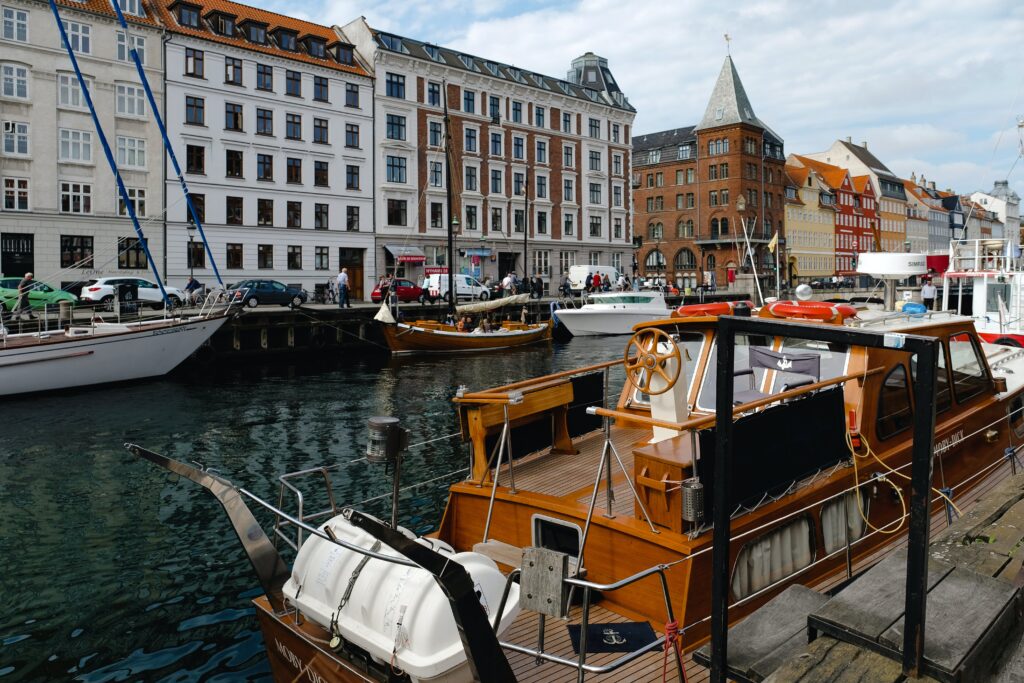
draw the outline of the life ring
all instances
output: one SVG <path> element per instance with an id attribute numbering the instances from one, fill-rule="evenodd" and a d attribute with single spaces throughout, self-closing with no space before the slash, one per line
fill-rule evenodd
<path id="1" fill-rule="evenodd" d="M 705 316 L 711 316 L 728 315 L 732 313 L 735 307 L 741 304 L 753 309 L 753 302 L 747 301 L 714 302 L 703 304 L 695 304 L 680 306 L 673 312 L 671 317 L 678 318 Z"/>
<path id="2" fill-rule="evenodd" d="M 817 320 L 825 322 L 842 322 L 844 318 L 857 316 L 857 311 L 853 306 L 846 304 L 834 304 L 826 302 L 812 301 L 779 301 L 766 305 L 766 311 L 772 317 Z"/>

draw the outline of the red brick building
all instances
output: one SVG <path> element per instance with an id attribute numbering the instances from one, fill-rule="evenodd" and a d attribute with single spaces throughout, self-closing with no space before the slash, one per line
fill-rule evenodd
<path id="1" fill-rule="evenodd" d="M 785 185 L 783 140 L 756 117 L 731 58 L 727 57 L 701 121 L 693 126 L 633 137 L 634 232 L 644 240 L 635 257 L 638 275 L 673 283 L 680 287 L 694 287 L 702 282 L 722 289 L 755 266 L 763 287 L 773 287 L 775 259 L 766 247 L 777 230 L 783 243 L 784 191 Z M 747 291 L 749 282 L 739 287 Z"/>

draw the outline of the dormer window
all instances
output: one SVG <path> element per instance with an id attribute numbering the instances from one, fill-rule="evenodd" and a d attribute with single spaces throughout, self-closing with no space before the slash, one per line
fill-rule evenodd
<path id="1" fill-rule="evenodd" d="M 211 22 L 216 32 L 220 35 L 228 37 L 233 37 L 235 33 L 235 19 L 229 16 L 218 14 Z"/>
<path id="2" fill-rule="evenodd" d="M 141 0 L 116 0 L 124 13 L 141 17 L 146 15 L 141 4 Z"/>
<path id="3" fill-rule="evenodd" d="M 424 45 L 423 48 L 424 50 L 431 59 L 437 62 L 443 62 L 439 49 L 435 46 L 429 45 Z"/>
<path id="4" fill-rule="evenodd" d="M 280 49 L 291 51 L 297 51 L 296 34 L 292 32 L 278 30 L 276 33 L 277 44 Z"/>
<path id="5" fill-rule="evenodd" d="M 460 54 L 459 58 L 467 69 L 474 70 L 473 62 L 473 58 L 469 56 Z"/>
<path id="6" fill-rule="evenodd" d="M 354 54 L 352 45 L 340 44 L 335 47 L 335 56 L 338 62 L 347 65 L 354 65 Z"/>
<path id="7" fill-rule="evenodd" d="M 380 41 L 384 47 L 390 50 L 398 52 L 405 52 L 405 50 L 400 37 L 382 33 L 379 36 Z"/>
<path id="8" fill-rule="evenodd" d="M 252 22 L 244 22 L 244 28 L 245 36 L 250 42 L 261 45 L 265 45 L 267 41 L 266 38 L 266 25 Z"/>
<path id="9" fill-rule="evenodd" d="M 179 5 L 178 16 L 179 24 L 186 27 L 199 28 L 199 13 L 196 7 L 185 5 Z"/>
<path id="10" fill-rule="evenodd" d="M 324 59 L 326 55 L 325 43 L 323 40 L 309 38 L 306 42 L 308 54 L 313 57 Z"/>

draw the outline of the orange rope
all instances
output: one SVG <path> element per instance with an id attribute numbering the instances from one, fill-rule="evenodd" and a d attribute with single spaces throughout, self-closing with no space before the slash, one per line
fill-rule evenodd
<path id="1" fill-rule="evenodd" d="M 667 670 L 669 653 L 670 649 L 674 651 L 675 656 L 679 658 L 683 677 L 683 683 L 686 683 L 687 679 L 685 663 L 682 659 L 681 647 L 679 640 L 679 627 L 677 621 L 673 620 L 665 623 L 665 642 L 663 648 L 663 673 L 662 677 L 663 683 L 667 683 Z"/>

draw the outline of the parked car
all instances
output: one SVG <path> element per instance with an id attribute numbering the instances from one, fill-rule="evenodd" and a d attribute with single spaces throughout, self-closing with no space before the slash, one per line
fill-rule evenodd
<path id="1" fill-rule="evenodd" d="M 475 299 L 486 300 L 490 298 L 490 293 L 488 289 L 473 277 L 463 274 L 455 273 L 454 280 L 458 299 Z M 429 279 L 428 296 L 432 299 L 440 298 L 449 301 L 448 284 L 448 274 L 430 274 Z"/>
<path id="2" fill-rule="evenodd" d="M 164 302 L 159 286 L 151 281 L 140 278 L 112 277 L 88 281 L 82 286 L 81 295 L 81 302 L 103 306 L 108 310 L 112 310 L 115 296 L 115 288 L 121 285 L 133 286 L 137 288 L 138 301 L 145 305 L 158 309 L 164 307 Z M 178 288 L 165 285 L 165 290 L 173 306 L 178 306 L 187 298 L 185 292 Z"/>
<path id="3" fill-rule="evenodd" d="M 401 278 L 393 280 L 393 285 L 398 296 L 399 302 L 407 302 L 420 301 L 424 293 L 422 288 L 410 280 Z M 379 283 L 371 293 L 371 300 L 375 303 L 381 302 L 381 295 Z"/>
<path id="4" fill-rule="evenodd" d="M 243 281 L 233 285 L 229 285 L 229 300 L 236 304 L 242 304 L 249 307 L 255 307 L 262 304 L 279 304 L 285 306 L 297 307 L 307 302 L 307 293 L 299 287 L 289 286 L 274 280 L 255 279 Z"/>
<path id="5" fill-rule="evenodd" d="M 69 292 L 54 288 L 44 282 L 38 281 L 33 281 L 32 288 L 29 293 L 29 303 L 31 308 L 40 309 L 48 305 L 55 305 L 64 300 L 75 304 L 79 298 Z M 0 310 L 9 311 L 14 309 L 18 298 L 18 286 L 22 278 L 13 277 L 0 279 Z"/>

